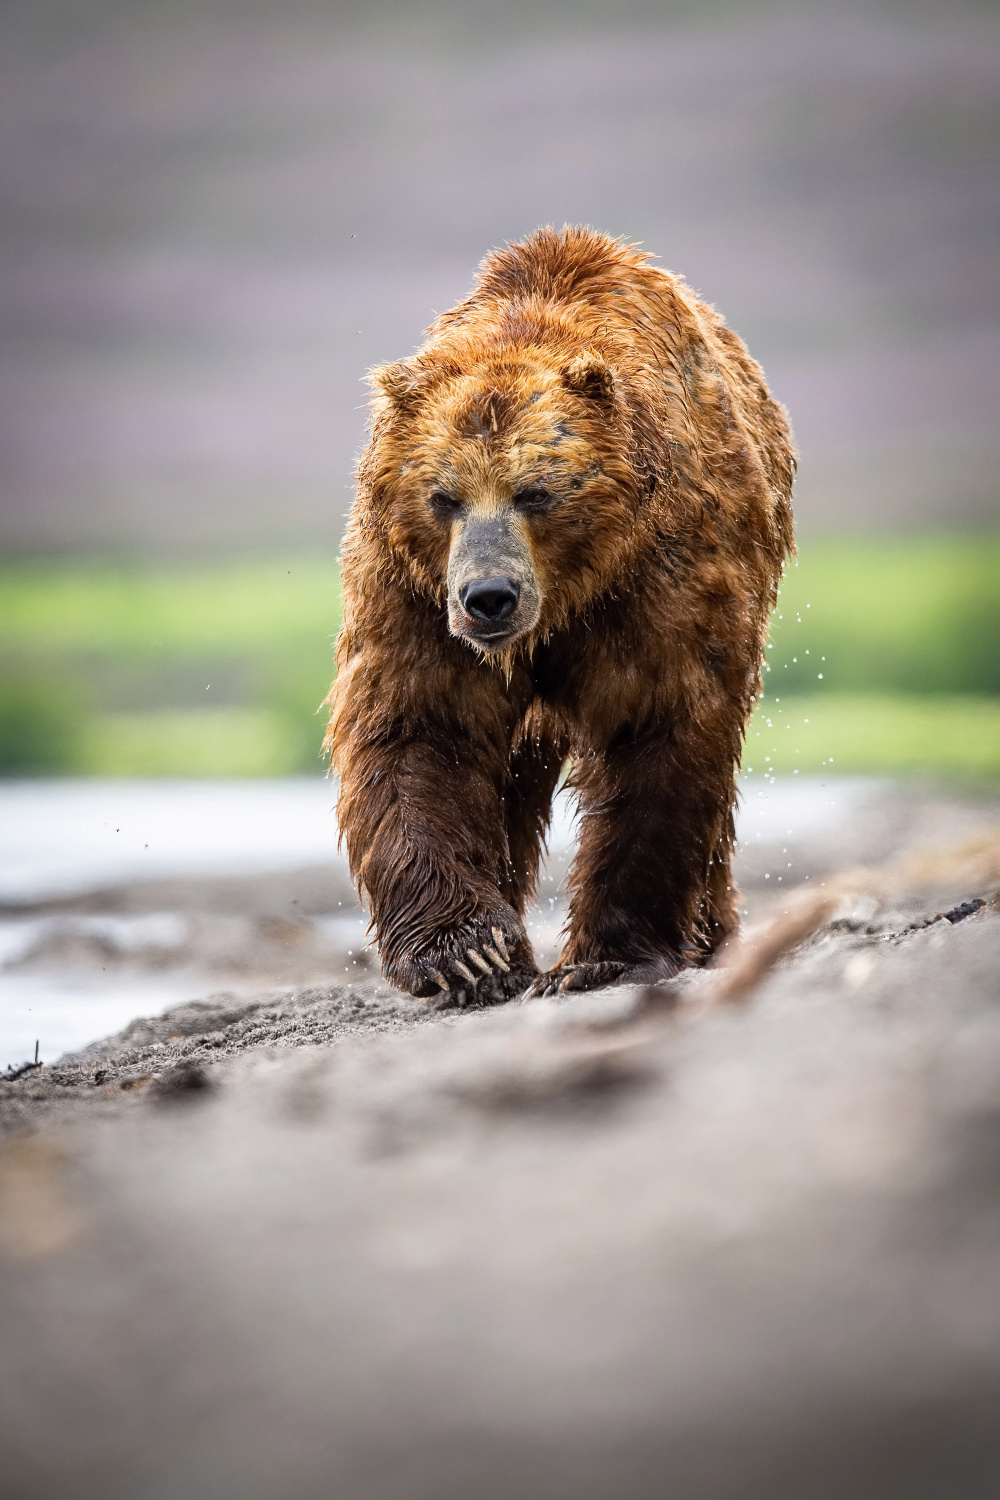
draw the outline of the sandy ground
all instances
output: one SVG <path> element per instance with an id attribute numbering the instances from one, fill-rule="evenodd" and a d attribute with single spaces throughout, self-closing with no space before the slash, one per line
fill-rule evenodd
<path id="1" fill-rule="evenodd" d="M 714 1497 L 994 1497 L 1000 1490 L 1000 919 L 993 887 L 944 882 L 889 905 L 857 902 L 786 958 L 741 1006 L 709 1004 L 712 975 L 691 975 L 649 994 L 629 988 L 487 1011 L 436 1012 L 385 987 L 371 967 L 339 977 L 349 915 L 333 916 L 329 871 L 140 885 L 54 901 L 19 918 L 44 923 L 14 965 L 89 964 L 99 937 L 105 965 L 185 964 L 228 982 L 75 1055 L 0 1082 L 0 1430 L 4 1492 L 13 1496 L 206 1497 Z M 748 820 L 740 874 L 751 924 L 783 909 L 785 888 L 906 849 L 958 843 L 1000 820 L 996 798 L 871 786 L 844 800 L 843 814 L 796 834 Z M 154 912 L 180 924 L 145 944 L 120 937 Z M 560 906 L 545 889 L 534 922 L 553 940 Z"/>

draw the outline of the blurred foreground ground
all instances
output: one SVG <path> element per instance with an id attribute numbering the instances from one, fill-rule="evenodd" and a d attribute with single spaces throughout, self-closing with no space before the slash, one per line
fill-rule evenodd
<path id="1" fill-rule="evenodd" d="M 171 948 L 113 937 L 157 914 L 176 917 L 199 964 L 225 977 L 225 991 L 130 1025 L 120 1037 L 0 1085 L 0 1403 L 5 1492 L 19 1496 L 362 1497 L 790 1497 L 993 1497 L 1000 1487 L 999 1140 L 1000 1106 L 1000 919 L 993 890 L 942 884 L 890 909 L 858 905 L 790 956 L 742 1007 L 704 1007 L 710 976 L 690 975 L 648 997 L 627 988 L 486 1012 L 433 1012 L 366 975 L 335 977 L 350 945 L 331 923 L 356 920 L 329 867 L 311 872 L 169 877 L 36 898 L 17 918 L 45 924 L 11 970 L 99 963 L 137 975 Z M 751 923 L 784 906 L 787 886 L 910 849 L 956 845 L 1000 822 L 1000 796 L 881 783 L 788 781 L 750 791 L 739 871 Z M 558 878 L 569 847 L 563 824 L 532 926 L 544 954 L 559 922 Z"/>

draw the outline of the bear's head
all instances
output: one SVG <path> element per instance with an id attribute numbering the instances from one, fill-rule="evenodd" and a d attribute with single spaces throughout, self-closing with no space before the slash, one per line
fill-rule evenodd
<path id="1" fill-rule="evenodd" d="M 635 460 L 634 424 L 611 365 L 593 350 L 536 350 L 477 360 L 444 360 L 428 351 L 412 360 L 373 371 L 376 411 L 369 465 L 380 534 L 419 592 L 432 594 L 447 611 L 450 631 L 487 656 L 536 641 L 560 626 L 619 579 L 633 544 L 636 514 L 651 481 Z"/>

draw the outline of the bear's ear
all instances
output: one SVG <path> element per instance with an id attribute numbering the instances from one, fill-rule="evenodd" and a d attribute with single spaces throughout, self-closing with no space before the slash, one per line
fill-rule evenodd
<path id="1" fill-rule="evenodd" d="M 375 395 L 381 395 L 387 398 L 397 407 L 404 408 L 411 404 L 418 392 L 419 384 L 414 371 L 403 361 L 374 367 L 369 373 L 368 379 Z"/>
<path id="2" fill-rule="evenodd" d="M 614 395 L 614 378 L 612 370 L 600 355 L 590 351 L 585 351 L 576 357 L 562 372 L 563 382 L 567 388 L 577 394 L 605 404 L 610 403 Z"/>

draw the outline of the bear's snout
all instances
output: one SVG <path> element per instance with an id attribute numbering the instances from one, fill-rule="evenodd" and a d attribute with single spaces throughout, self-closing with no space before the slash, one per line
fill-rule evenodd
<path id="1" fill-rule="evenodd" d="M 520 584 L 517 580 L 506 577 L 497 576 L 488 578 L 472 580 L 461 589 L 459 597 L 463 608 L 474 618 L 487 624 L 500 624 L 509 618 L 517 607 L 520 597 Z"/>
<path id="2" fill-rule="evenodd" d="M 539 617 L 541 600 L 523 521 L 509 510 L 477 510 L 473 507 L 460 526 L 455 527 L 450 551 L 447 583 L 450 632 L 489 654 L 506 648 L 509 643 L 534 629 Z"/>

